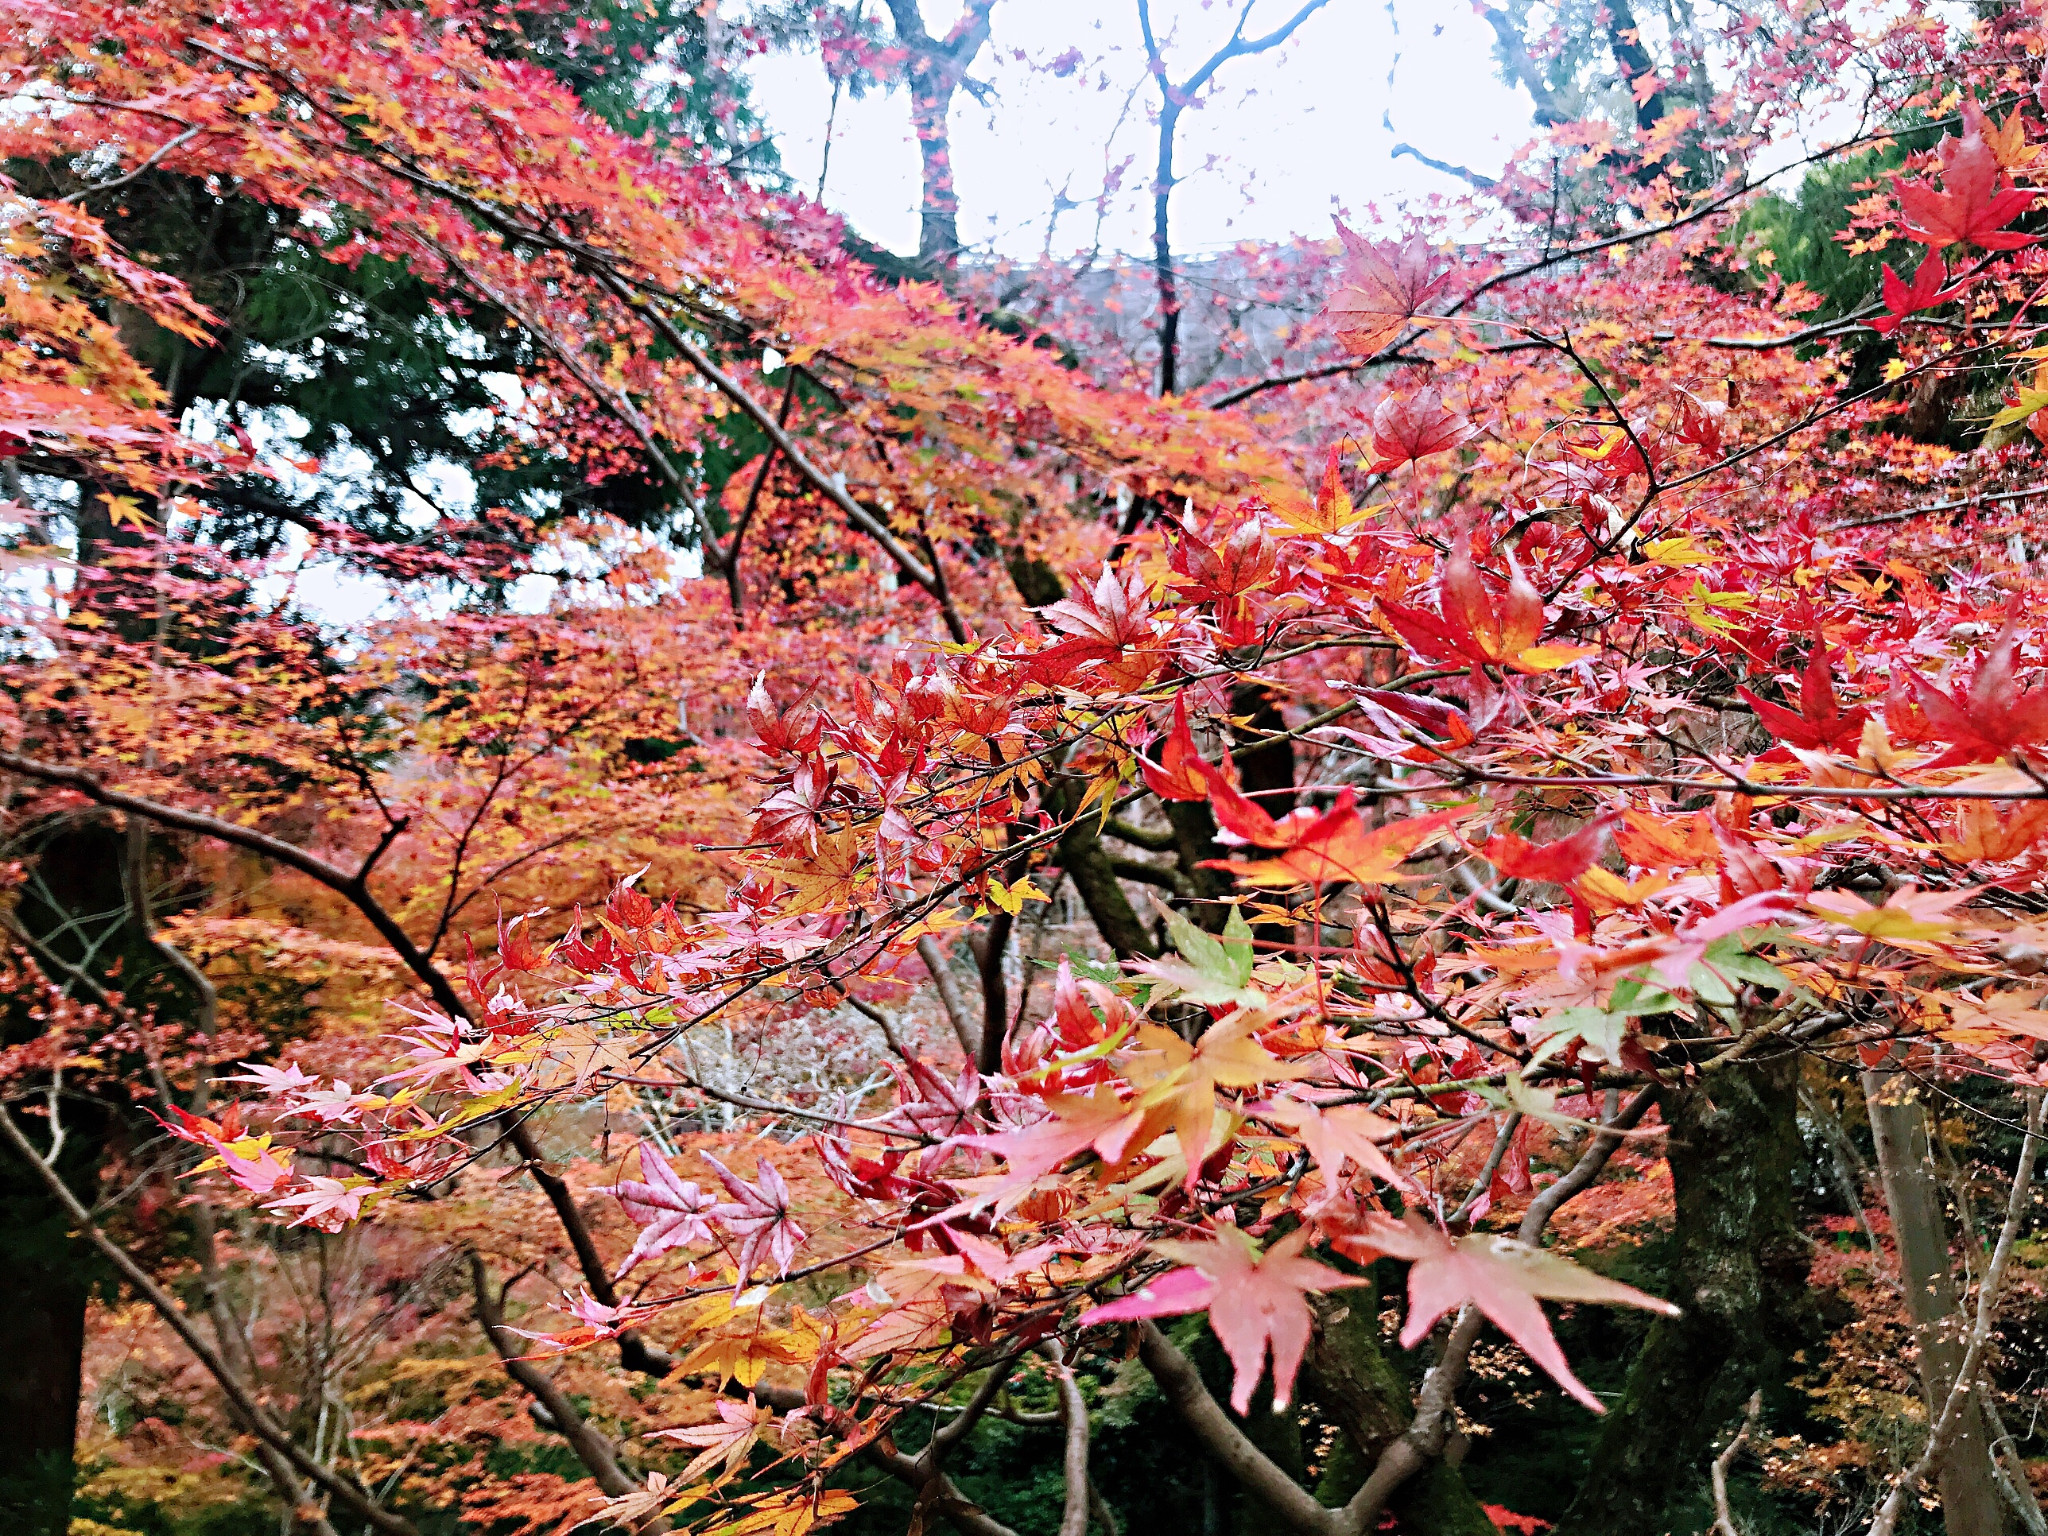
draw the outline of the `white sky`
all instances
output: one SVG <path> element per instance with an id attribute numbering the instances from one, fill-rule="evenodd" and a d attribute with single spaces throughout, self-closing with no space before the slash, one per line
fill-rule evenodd
<path id="1" fill-rule="evenodd" d="M 1332 212 L 1346 210 L 1361 223 L 1405 200 L 1464 190 L 1459 182 L 1390 151 L 1403 140 L 1435 158 L 1491 174 L 1531 132 L 1528 99 L 1496 78 L 1489 30 L 1464 0 L 1332 0 L 1281 49 L 1225 64 L 1207 108 L 1182 115 L 1173 225 L 1177 250 L 1193 255 L 1247 238 L 1328 237 Z M 986 109 L 963 92 L 954 99 L 952 130 L 962 239 L 1020 258 L 1040 251 L 1056 190 L 1083 204 L 1060 220 L 1055 256 L 1089 245 L 1105 164 L 1136 155 L 1103 228 L 1106 248 L 1149 251 L 1157 91 L 1146 76 L 1134 0 L 999 0 L 989 43 L 970 72 L 997 92 Z M 867 237 L 899 251 L 916 251 L 920 166 L 903 90 L 839 102 L 824 200 Z M 815 190 L 832 94 L 819 57 L 811 54 L 765 56 L 754 65 L 755 98 L 798 185 Z M 1183 80 L 1230 34 L 1236 0 L 1154 0 L 1153 14 L 1173 79 Z M 1257 0 L 1247 33 L 1263 34 L 1295 11 L 1298 0 Z M 960 0 L 922 0 L 928 31 L 942 37 L 960 13 Z M 1072 47 L 1086 60 L 1065 79 L 1045 67 Z"/>

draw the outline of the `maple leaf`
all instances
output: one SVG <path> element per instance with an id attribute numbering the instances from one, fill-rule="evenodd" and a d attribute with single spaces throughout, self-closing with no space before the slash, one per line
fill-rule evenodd
<path id="1" fill-rule="evenodd" d="M 1380 401 L 1373 416 L 1374 459 L 1369 468 L 1372 473 L 1381 474 L 1404 465 L 1454 448 L 1471 438 L 1476 430 L 1466 418 L 1445 405 L 1436 389 L 1425 389 L 1408 396 L 1388 396 Z"/>
<path id="2" fill-rule="evenodd" d="M 644 1485 L 628 1492 L 603 1499 L 604 1518 L 608 1523 L 632 1529 L 665 1509 L 674 1505 L 696 1491 L 680 1482 L 672 1482 L 665 1474 L 650 1471 Z"/>
<path id="3" fill-rule="evenodd" d="M 1313 1232 L 1300 1226 L 1261 1252 L 1252 1238 L 1227 1224 L 1208 1241 L 1163 1240 L 1152 1243 L 1152 1250 L 1188 1266 L 1124 1298 L 1080 1315 L 1079 1325 L 1162 1316 L 1207 1309 L 1211 1326 L 1235 1367 L 1231 1404 L 1238 1414 L 1248 1413 L 1251 1397 L 1264 1373 L 1270 1348 L 1274 1409 L 1285 1410 L 1313 1325 L 1306 1294 L 1369 1284 L 1369 1278 L 1347 1276 L 1301 1254 Z"/>
<path id="4" fill-rule="evenodd" d="M 818 712 L 794 707 L 787 711 L 780 710 L 767 690 L 765 673 L 757 676 L 746 700 L 747 714 L 762 748 L 772 754 L 807 755 L 815 750 L 822 736 L 825 721 Z"/>
<path id="5" fill-rule="evenodd" d="M 1279 1098 L 1251 1105 L 1249 1112 L 1268 1122 L 1286 1128 L 1307 1148 L 1331 1189 L 1340 1187 L 1344 1162 L 1347 1158 L 1383 1182 L 1405 1189 L 1415 1189 L 1413 1181 L 1390 1163 L 1380 1144 L 1398 1138 L 1401 1127 L 1359 1105 L 1318 1106 L 1290 1098 Z"/>
<path id="6" fill-rule="evenodd" d="M 2048 833 L 2048 801 L 2010 802 L 1970 800 L 1958 802 L 1954 836 L 1941 844 L 1943 851 L 1963 862 L 2003 862 L 2018 858 Z"/>
<path id="7" fill-rule="evenodd" d="M 2035 193 L 2014 188 L 2002 174 L 1997 154 L 1981 133 L 1972 129 L 1960 137 L 1945 135 L 1939 145 L 1943 184 L 1939 190 L 1925 180 L 1911 181 L 1895 176 L 1891 181 L 1906 220 L 1906 235 L 1937 250 L 1955 243 L 1970 243 L 1987 250 L 2014 250 L 2034 243 L 2034 237 L 2004 228 L 2033 204 Z"/>
<path id="8" fill-rule="evenodd" d="M 772 843 L 785 852 L 816 849 L 820 832 L 829 830 L 824 817 L 834 800 L 838 773 L 837 766 L 805 761 L 798 766 L 787 785 L 763 801 L 756 815 L 751 835 L 753 841 Z"/>
<path id="9" fill-rule="evenodd" d="M 114 495 L 103 498 L 111 526 L 117 529 L 125 525 L 130 525 L 138 529 L 147 529 L 154 526 L 153 520 L 143 511 L 138 500 L 131 496 Z"/>
<path id="10" fill-rule="evenodd" d="M 1871 938 L 1883 940 L 1943 940 L 1951 938 L 1957 921 L 1948 916 L 1949 909 L 1975 894 L 1969 887 L 1956 890 L 1919 891 L 1909 886 L 1890 893 L 1883 905 L 1872 906 L 1851 892 L 1839 890 L 1812 892 L 1807 904 Z"/>
<path id="11" fill-rule="evenodd" d="M 1344 252 L 1343 284 L 1326 311 L 1335 320 L 1338 339 L 1354 355 L 1371 357 L 1399 337 L 1448 279 L 1450 272 L 1433 273 L 1434 252 L 1419 234 L 1402 243 L 1365 240 L 1338 222 L 1337 228 Z"/>
<path id="12" fill-rule="evenodd" d="M 1379 607 L 1397 633 L 1425 658 L 1466 664 L 1501 665 L 1528 672 L 1555 670 L 1596 653 L 1597 647 L 1538 646 L 1545 620 L 1542 599 L 1510 557 L 1511 577 L 1505 599 L 1496 605 L 1472 557 L 1470 534 L 1459 534 L 1440 576 L 1440 615 L 1381 597 Z"/>
<path id="13" fill-rule="evenodd" d="M 254 1083 L 270 1095 L 289 1094 L 317 1083 L 317 1079 L 303 1072 L 296 1062 L 288 1063 L 282 1068 L 251 1062 L 240 1062 L 245 1072 L 225 1077 L 221 1081 Z"/>
<path id="14" fill-rule="evenodd" d="M 860 829 L 852 826 L 817 837 L 815 851 L 810 857 L 766 862 L 762 865 L 791 887 L 794 895 L 783 911 L 792 916 L 837 910 L 852 904 L 859 885 L 864 848 Z"/>
<path id="15" fill-rule="evenodd" d="M 706 1530 L 703 1536 L 805 1536 L 816 1527 L 832 1522 L 857 1507 L 859 1502 L 853 1494 L 843 1489 L 819 1489 L 801 1483 L 794 1492 L 770 1495 L 741 1518 Z"/>
<path id="16" fill-rule="evenodd" d="M 303 1189 L 270 1202 L 263 1208 L 273 1211 L 292 1210 L 298 1212 L 289 1226 L 312 1225 L 324 1231 L 334 1232 L 360 1217 L 363 1200 L 373 1192 L 365 1179 L 344 1181 L 320 1176 L 309 1176 Z"/>
<path id="17" fill-rule="evenodd" d="M 1138 1105 L 1174 1129 L 1187 1166 L 1186 1182 L 1191 1188 L 1199 1176 L 1201 1165 L 1216 1145 L 1217 1089 L 1244 1088 L 1311 1075 L 1315 1068 L 1311 1061 L 1284 1061 L 1273 1056 L 1238 1023 L 1241 1014 L 1205 1030 L 1193 1046 L 1173 1031 L 1152 1023 L 1141 1025 L 1125 1062 L 1126 1077 L 1141 1090 Z"/>
<path id="18" fill-rule="evenodd" d="M 279 1185 L 289 1183 L 293 1176 L 293 1169 L 279 1162 L 274 1154 L 267 1149 L 256 1152 L 253 1156 L 242 1156 L 231 1143 L 218 1146 L 218 1155 L 222 1167 L 234 1183 L 246 1190 L 259 1195 L 272 1193 Z"/>
<path id="19" fill-rule="evenodd" d="M 1141 773 L 1148 788 L 1162 799 L 1177 801 L 1196 801 L 1208 799 L 1212 783 L 1235 784 L 1235 769 L 1227 754 L 1218 765 L 1210 765 L 1202 756 L 1191 735 L 1184 693 L 1175 696 L 1173 727 L 1160 747 L 1158 765 L 1140 758 Z"/>
<path id="20" fill-rule="evenodd" d="M 678 1247 L 713 1241 L 715 1234 L 710 1222 L 718 1203 L 693 1182 L 682 1181 L 650 1144 L 643 1143 L 639 1152 L 644 1181 L 623 1180 L 598 1191 L 618 1199 L 628 1215 L 641 1227 L 636 1242 L 614 1278 L 621 1279 L 641 1262 Z"/>
<path id="21" fill-rule="evenodd" d="M 1160 992 L 1155 997 L 1175 994 L 1208 1006 L 1257 1002 L 1261 996 L 1249 987 L 1254 961 L 1251 933 L 1240 912 L 1233 906 L 1222 939 L 1197 928 L 1185 916 L 1162 904 L 1160 910 L 1177 955 L 1140 961 L 1136 973 L 1160 981 L 1172 993 Z"/>
<path id="22" fill-rule="evenodd" d="M 1403 1348 L 1415 1348 L 1444 1314 L 1469 1302 L 1474 1305 L 1575 1398 L 1597 1414 L 1606 1409 L 1572 1373 L 1536 1299 L 1615 1303 L 1677 1316 L 1679 1307 L 1583 1268 L 1558 1255 L 1500 1235 L 1473 1233 L 1455 1240 L 1411 1211 L 1401 1224 L 1371 1212 L 1360 1234 L 1333 1238 L 1340 1252 L 1362 1264 L 1382 1255 L 1409 1260 L 1409 1312 L 1400 1338 Z"/>
<path id="23" fill-rule="evenodd" d="M 2018 748 L 2048 740 L 2048 688 L 2021 693 L 2015 681 L 2016 622 L 2008 622 L 1974 675 L 1967 692 L 1942 692 L 1914 672 L 1907 677 L 1931 735 L 1951 743 L 1950 749 L 1923 766 L 1927 769 L 1996 760 Z"/>
<path id="24" fill-rule="evenodd" d="M 1802 675 L 1798 714 L 1762 699 L 1744 685 L 1735 690 L 1775 738 L 1800 749 L 1855 752 L 1869 711 L 1859 707 L 1843 712 L 1837 700 L 1825 648 L 1817 640 Z"/>
<path id="25" fill-rule="evenodd" d="M 1591 868 L 1619 816 L 1611 814 L 1599 817 L 1566 837 L 1543 845 L 1532 844 L 1511 831 L 1494 835 L 1480 849 L 1480 854 L 1494 865 L 1502 877 L 1568 885 Z"/>
<path id="26" fill-rule="evenodd" d="M 1623 809 L 1615 835 L 1618 849 L 1632 866 L 1645 869 L 1694 868 L 1714 862 L 1720 850 L 1710 817 L 1702 810 L 1668 817 L 1631 809 Z"/>
<path id="27" fill-rule="evenodd" d="M 1120 1098 L 1114 1088 L 1104 1082 L 1089 1095 L 1059 1094 L 1045 1100 L 1049 1114 L 1041 1121 L 1011 1131 L 960 1137 L 961 1144 L 996 1153 L 1007 1161 L 1010 1177 L 1005 1187 L 1027 1183 L 1056 1168 L 1083 1150 L 1091 1150 L 1108 1165 L 1120 1164 L 1134 1147 L 1144 1145 L 1136 1137 L 1152 1119 Z"/>
<path id="28" fill-rule="evenodd" d="M 1377 709 L 1420 728 L 1454 748 L 1470 745 L 1476 740 L 1473 719 L 1466 711 L 1439 699 L 1394 690 L 1363 688 L 1356 691 L 1368 712 Z"/>
<path id="29" fill-rule="evenodd" d="M 754 1185 L 745 1182 L 709 1153 L 701 1154 L 734 1200 L 716 1207 L 712 1214 L 730 1232 L 742 1239 L 737 1259 L 736 1292 L 743 1287 L 765 1249 L 774 1262 L 778 1274 L 786 1274 L 795 1248 L 807 1239 L 805 1231 L 792 1219 L 788 1189 L 772 1162 L 763 1156 L 757 1163 Z"/>
<path id="30" fill-rule="evenodd" d="M 739 1472 L 756 1442 L 775 1425 L 774 1409 L 757 1406 L 751 1394 L 744 1404 L 722 1396 L 714 1405 L 719 1419 L 711 1424 L 655 1430 L 651 1434 L 701 1448 L 700 1454 L 677 1476 L 680 1482 L 691 1483 L 722 1461 L 724 1477 Z"/>
<path id="31" fill-rule="evenodd" d="M 1961 115 L 1966 133 L 1974 132 L 1982 137 L 2002 169 L 2011 169 L 2033 163 L 2040 151 L 2027 143 L 2025 135 L 2026 124 L 2017 107 L 2010 111 L 2003 124 L 1998 124 L 1974 101 L 1966 98 L 1962 104 Z"/>
<path id="32" fill-rule="evenodd" d="M 1121 568 L 1104 566 L 1093 585 L 1077 584 L 1071 595 L 1039 609 L 1044 620 L 1066 638 L 1040 652 L 1029 664 L 1030 675 L 1049 681 L 1065 681 L 1082 667 L 1094 667 L 1103 686 L 1119 689 L 1137 687 L 1157 668 L 1157 610 L 1148 596 L 1149 578 L 1136 564 Z"/>
<path id="33" fill-rule="evenodd" d="M 1205 861 L 1206 866 L 1229 870 L 1251 885 L 1279 888 L 1340 882 L 1374 885 L 1401 878 L 1401 864 L 1471 813 L 1468 808 L 1454 808 L 1367 829 L 1357 809 L 1353 791 L 1346 787 L 1326 812 L 1301 807 L 1277 822 L 1238 792 L 1218 787 L 1210 798 L 1220 828 L 1263 848 L 1279 850 L 1274 858 Z"/>
<path id="34" fill-rule="evenodd" d="M 1883 265 L 1882 296 L 1888 314 L 1868 322 L 1873 330 L 1882 335 L 1891 335 L 1909 315 L 1935 307 L 1966 292 L 1965 286 L 1943 287 L 1947 279 L 1947 266 L 1937 251 L 1929 250 L 1918 265 L 1910 285 L 1899 278 L 1889 263 Z"/>

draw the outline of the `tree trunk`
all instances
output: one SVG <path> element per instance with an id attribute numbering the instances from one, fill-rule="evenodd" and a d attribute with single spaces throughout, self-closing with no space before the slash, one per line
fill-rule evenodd
<path id="1" fill-rule="evenodd" d="M 913 73 L 912 119 L 921 157 L 923 197 L 921 207 L 919 261 L 935 275 L 956 271 L 960 246 L 958 227 L 958 202 L 950 156 L 950 105 L 954 90 L 952 81 L 934 77 L 936 71 L 920 70 Z"/>
<path id="2" fill-rule="evenodd" d="M 1739 1064 L 1660 1096 L 1674 1186 L 1676 1255 L 1665 1295 L 1685 1309 L 1679 1316 L 1656 1320 L 1628 1373 L 1622 1397 L 1602 1423 L 1582 1487 L 1558 1528 L 1575 1536 L 1664 1536 L 1680 1508 L 1704 1483 L 1715 1442 L 1739 1420 L 1750 1391 L 1785 1379 L 1777 1364 L 1799 1346 L 1805 1302 L 1805 1255 L 1792 1213 L 1792 1173 L 1804 1151 L 1796 1119 L 1799 1060 L 1789 1054 L 1776 1062 Z"/>
<path id="3" fill-rule="evenodd" d="M 0 1212 L 4 1212 L 8 1229 L 7 1304 L 0 1314 L 0 1456 L 0 1528 L 27 1536 L 65 1536 L 70 1524 L 74 1443 L 80 1403 L 81 1360 L 89 1285 L 81 1255 L 74 1253 L 54 1205 L 10 1155 L 0 1153 L 8 1165 L 0 1177 Z"/>
<path id="4" fill-rule="evenodd" d="M 1952 1269 L 1941 1193 L 1934 1168 L 1924 1107 L 1914 1095 L 1912 1081 L 1896 1071 L 1880 1069 L 1861 1073 L 1883 1191 L 1895 1238 L 1905 1307 L 1915 1334 L 1922 1385 L 1932 1421 L 1947 1400 L 1961 1366 L 1970 1321 L 1962 1311 Z M 2019 1527 L 2001 1492 L 1980 1401 L 1974 1396 L 1938 1473 L 1937 1486 L 1948 1536 L 1985 1536 Z"/>
<path id="5" fill-rule="evenodd" d="M 1177 393 L 1177 359 L 1180 307 L 1170 234 L 1170 199 L 1174 181 L 1174 156 L 1178 109 L 1169 97 L 1160 111 L 1158 159 L 1154 189 L 1154 264 L 1159 306 L 1158 336 L 1160 351 L 1158 390 L 1163 397 Z"/>
<path id="6" fill-rule="evenodd" d="M 927 273 L 948 280 L 957 268 L 959 252 L 958 203 L 950 152 L 950 106 L 970 64 L 988 37 L 993 0 L 969 0 L 959 20 L 943 40 L 933 39 L 924 26 L 917 0 L 887 0 L 898 41 L 910 55 L 908 72 L 913 126 L 918 140 L 922 166 L 922 192 L 919 257 Z"/>

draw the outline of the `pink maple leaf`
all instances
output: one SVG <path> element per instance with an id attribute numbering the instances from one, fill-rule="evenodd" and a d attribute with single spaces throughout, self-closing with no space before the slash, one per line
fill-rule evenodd
<path id="1" fill-rule="evenodd" d="M 1605 1408 L 1570 1370 L 1536 1298 L 1617 1303 L 1676 1316 L 1678 1307 L 1581 1267 L 1560 1256 L 1501 1235 L 1474 1233 L 1455 1240 L 1411 1212 L 1402 1224 L 1372 1213 L 1362 1235 L 1336 1238 L 1340 1251 L 1363 1264 L 1382 1254 L 1409 1260 L 1409 1313 L 1400 1339 L 1403 1348 L 1414 1348 L 1444 1314 L 1469 1302 L 1476 1306 L 1571 1395 L 1597 1414 Z"/>
<path id="2" fill-rule="evenodd" d="M 306 1179 L 307 1188 L 268 1203 L 264 1209 L 277 1212 L 297 1210 L 291 1226 L 312 1225 L 324 1231 L 334 1232 L 360 1216 L 362 1200 L 369 1191 L 359 1185 L 353 1186 L 332 1178 L 313 1176 Z"/>
<path id="3" fill-rule="evenodd" d="M 757 1406 L 751 1397 L 744 1403 L 722 1398 L 715 1403 L 719 1421 L 699 1426 L 666 1429 L 653 1432 L 659 1436 L 703 1449 L 680 1475 L 679 1483 L 690 1484 L 712 1466 L 723 1460 L 727 1474 L 737 1471 L 764 1430 L 773 1427 L 775 1414 L 772 1408 Z"/>
<path id="4" fill-rule="evenodd" d="M 318 1079 L 305 1073 L 296 1062 L 288 1063 L 282 1068 L 251 1062 L 240 1062 L 245 1072 L 225 1077 L 224 1081 L 253 1083 L 269 1094 L 288 1094 L 317 1084 Z"/>
<path id="5" fill-rule="evenodd" d="M 794 1250 L 807 1236 L 790 1215 L 788 1189 L 772 1163 L 763 1157 L 757 1164 L 755 1185 L 746 1183 L 708 1153 L 703 1158 L 711 1166 L 734 1201 L 716 1206 L 711 1215 L 742 1242 L 737 1259 L 738 1283 L 744 1285 L 764 1249 L 775 1263 L 778 1275 L 787 1273 Z"/>
<path id="6" fill-rule="evenodd" d="M 1235 1366 L 1231 1405 L 1239 1415 L 1246 1412 L 1271 1350 L 1274 1409 L 1285 1409 L 1311 1333 L 1312 1320 L 1305 1293 L 1368 1284 L 1301 1255 L 1312 1229 L 1299 1227 L 1261 1252 L 1252 1239 L 1233 1226 L 1224 1226 L 1212 1241 L 1155 1241 L 1153 1250 L 1188 1265 L 1124 1298 L 1081 1315 L 1080 1324 L 1162 1316 L 1207 1309 L 1211 1326 Z"/>
<path id="7" fill-rule="evenodd" d="M 614 1278 L 623 1279 L 638 1263 L 675 1248 L 713 1241 L 716 1235 L 709 1221 L 718 1209 L 715 1199 L 693 1182 L 682 1181 L 651 1146 L 641 1146 L 641 1165 L 647 1181 L 622 1180 L 600 1192 L 612 1194 L 641 1229 L 634 1246 Z"/>

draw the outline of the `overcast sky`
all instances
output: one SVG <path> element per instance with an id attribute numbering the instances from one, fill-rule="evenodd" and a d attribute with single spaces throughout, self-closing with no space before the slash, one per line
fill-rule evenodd
<path id="1" fill-rule="evenodd" d="M 1529 101 L 1497 80 L 1490 53 L 1491 33 L 1464 0 L 1330 0 L 1282 49 L 1226 63 L 1207 107 L 1182 116 L 1173 224 L 1177 248 L 1193 254 L 1247 238 L 1324 237 L 1337 210 L 1363 221 L 1406 200 L 1462 189 L 1451 178 L 1390 152 L 1403 140 L 1435 158 L 1491 174 L 1530 133 Z M 991 39 L 970 74 L 994 89 L 986 108 L 962 92 L 952 113 L 962 241 L 1018 257 L 1041 250 L 1056 193 L 1083 205 L 1061 215 L 1053 250 L 1059 256 L 1090 244 L 1106 167 L 1135 155 L 1103 226 L 1104 245 L 1129 252 L 1149 248 L 1157 91 L 1147 80 L 1134 0 L 998 0 Z M 866 236 L 899 251 L 916 251 L 920 177 L 905 95 L 899 90 L 837 104 L 824 198 Z M 753 68 L 756 94 L 787 167 L 806 190 L 816 190 L 833 94 L 817 53 L 763 57 Z M 1154 0 L 1153 11 L 1173 79 L 1184 80 L 1229 35 L 1235 0 Z M 1293 13 L 1299 0 L 1256 0 L 1248 35 L 1262 34 Z M 959 14 L 960 0 L 922 0 L 929 30 L 943 36 Z M 1071 49 L 1082 58 L 1063 78 L 1050 67 Z"/>

